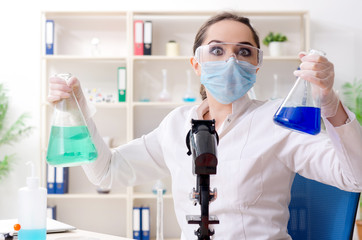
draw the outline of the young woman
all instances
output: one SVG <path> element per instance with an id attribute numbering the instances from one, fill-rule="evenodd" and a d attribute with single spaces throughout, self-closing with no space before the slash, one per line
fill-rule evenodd
<path id="1" fill-rule="evenodd" d="M 99 154 L 98 160 L 82 167 L 93 184 L 110 184 L 113 177 L 118 180 L 114 184 L 132 185 L 140 184 L 171 175 L 173 196 L 176 215 L 182 231 L 182 239 L 195 239 L 194 231 L 198 226 L 187 224 L 186 215 L 200 215 L 200 206 L 194 206 L 189 199 L 189 194 L 195 185 L 195 177 L 192 173 L 192 159 L 186 153 L 185 137 L 191 127 L 190 123 L 191 119 L 215 119 L 219 137 L 217 174 L 211 176 L 211 187 L 218 188 L 218 199 L 210 204 L 210 215 L 217 215 L 221 224 L 211 226 L 215 229 L 215 239 L 291 239 L 286 230 L 289 216 L 288 206 L 290 199 L 290 189 L 296 172 L 306 177 L 350 191 L 362 191 L 362 130 L 353 113 L 343 106 L 332 89 L 334 78 L 333 65 L 324 56 L 300 54 L 302 69 L 294 73 L 321 87 L 321 110 L 327 132 L 314 136 L 297 133 L 282 128 L 274 124 L 272 118 L 281 101 L 259 101 L 249 99 L 246 93 L 254 84 L 257 72 L 262 63 L 262 53 L 259 47 L 259 38 L 247 19 L 228 13 L 224 13 L 213 17 L 203 25 L 196 36 L 194 47 L 195 56 L 191 60 L 192 66 L 202 83 L 203 102 L 199 105 L 179 107 L 171 112 L 153 132 L 112 150 L 108 149 L 96 129 L 80 87 L 79 79 L 73 78 L 67 85 L 60 79 L 51 77 L 49 101 L 54 102 L 62 98 L 69 97 L 69 92 L 73 89 L 80 104 Z"/>

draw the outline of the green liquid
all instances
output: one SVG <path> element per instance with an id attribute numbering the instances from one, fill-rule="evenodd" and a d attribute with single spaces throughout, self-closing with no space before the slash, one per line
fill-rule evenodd
<path id="1" fill-rule="evenodd" d="M 64 127 L 52 126 L 50 136 L 47 154 L 47 161 L 50 165 L 65 166 L 73 166 L 80 165 L 83 163 L 88 163 L 94 161 L 97 157 L 97 151 L 92 141 L 87 127 L 86 126 Z"/>

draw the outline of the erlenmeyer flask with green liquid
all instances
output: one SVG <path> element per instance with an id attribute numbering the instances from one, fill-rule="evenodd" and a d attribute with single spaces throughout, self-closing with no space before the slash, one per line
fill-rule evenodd
<path id="1" fill-rule="evenodd" d="M 95 161 L 98 155 L 95 147 L 89 132 L 83 115 L 77 101 L 72 91 L 70 98 L 60 100 L 55 104 L 50 134 L 46 159 L 47 159 L 48 164 L 52 165 L 65 167 L 76 166 Z M 71 74 L 65 73 L 67 74 L 57 74 L 56 76 L 61 78 L 67 81 L 71 78 Z"/>

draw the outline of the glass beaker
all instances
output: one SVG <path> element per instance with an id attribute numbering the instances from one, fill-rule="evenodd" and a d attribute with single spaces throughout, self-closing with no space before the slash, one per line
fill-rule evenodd
<path id="1" fill-rule="evenodd" d="M 72 90 L 71 96 L 68 98 L 60 100 L 55 104 L 47 153 L 47 162 L 51 165 L 68 167 L 71 166 L 76 166 L 94 161 L 95 161 L 98 155 L 90 135 L 84 118 L 77 101 Z M 71 74 L 66 73 L 64 74 L 57 74 L 56 76 L 67 81 L 71 78 Z"/>
<path id="2" fill-rule="evenodd" d="M 320 88 L 317 86 L 299 77 L 298 77 L 293 87 L 278 109 L 273 118 L 274 122 L 278 125 L 300 132 L 315 135 L 319 133 L 321 129 L 321 120 L 320 97 Z M 318 54 L 325 57 L 325 53 L 317 50 L 311 49 L 308 55 L 314 54 Z"/>

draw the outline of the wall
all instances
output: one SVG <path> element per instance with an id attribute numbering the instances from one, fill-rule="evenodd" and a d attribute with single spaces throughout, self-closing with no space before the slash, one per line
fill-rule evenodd
<path id="1" fill-rule="evenodd" d="M 351 81 L 355 76 L 362 78 L 362 61 L 360 57 L 362 53 L 362 16 L 359 11 L 362 7 L 362 2 L 355 0 L 340 1 L 336 0 L 324 1 L 306 0 L 302 1 L 286 0 L 260 0 L 256 1 L 230 0 L 219 1 L 213 0 L 205 1 L 183 0 L 178 2 L 172 1 L 160 1 L 134 0 L 130 1 L 102 0 L 44 0 L 40 1 L 14 0 L 12 1 L 0 1 L 0 82 L 5 82 L 8 87 L 11 96 L 10 117 L 13 119 L 24 111 L 32 113 L 30 124 L 36 127 L 34 133 L 29 137 L 9 148 L 1 149 L 0 158 L 6 153 L 17 152 L 18 160 L 9 177 L 0 183 L 0 219 L 16 218 L 16 190 L 25 184 L 25 177 L 29 172 L 25 167 L 25 162 L 30 160 L 39 161 L 40 155 L 39 139 L 40 89 L 40 30 L 41 26 L 40 17 L 40 12 L 44 10 L 140 10 L 168 11 L 189 10 L 191 11 L 226 10 L 254 11 L 269 10 L 281 11 L 286 10 L 310 10 L 311 22 L 311 46 L 325 51 L 335 66 L 337 90 L 346 81 Z"/>

